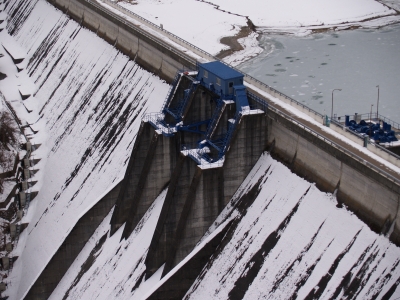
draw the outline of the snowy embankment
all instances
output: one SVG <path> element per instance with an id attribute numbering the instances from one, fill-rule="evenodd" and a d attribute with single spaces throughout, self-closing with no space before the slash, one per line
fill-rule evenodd
<path id="1" fill-rule="evenodd" d="M 19 74 L 18 84 L 29 86 L 34 82 L 34 95 L 22 102 L 19 95 L 12 90 L 12 86 L 2 89 L 23 121 L 32 124 L 32 128 L 39 131 L 32 139 L 32 143 L 41 144 L 40 148 L 34 152 L 36 158 L 41 158 L 40 163 L 34 167 L 40 170 L 32 180 L 39 182 L 35 187 L 39 192 L 22 221 L 30 224 L 22 234 L 17 247 L 11 255 L 19 257 L 9 279 L 11 283 L 7 292 L 11 299 L 22 299 L 78 220 L 100 199 L 103 194 L 117 184 L 123 176 L 141 119 L 144 113 L 158 111 L 164 99 L 168 85 L 157 77 L 141 68 L 93 33 L 85 29 L 45 1 L 13 1 L 7 8 L 8 13 L 20 5 L 26 8 L 18 10 L 19 15 L 14 15 L 7 28 L 17 42 L 27 53 L 27 69 Z"/>
<path id="2" fill-rule="evenodd" d="M 146 268 L 145 261 L 148 249 L 163 205 L 167 190 L 165 190 L 160 195 L 153 203 L 128 239 L 121 240 L 121 236 L 125 226 L 122 226 L 111 238 L 108 232 L 110 224 L 111 214 L 104 220 L 82 251 L 60 283 L 51 295 L 50 299 L 84 299 L 105 299 L 139 299 L 155 284 L 160 280 L 162 269 L 155 273 L 152 278 L 148 280 L 139 287 L 143 280 Z"/>
<path id="3" fill-rule="evenodd" d="M 258 0 L 242 1 L 235 1 L 234 5 L 231 0 L 210 0 L 213 4 L 218 5 L 219 9 L 224 10 L 243 15 L 248 16 L 258 28 L 261 32 L 273 32 L 292 33 L 300 35 L 309 34 L 311 29 L 328 29 L 334 27 L 345 29 L 350 26 L 358 24 L 362 26 L 362 22 L 372 19 L 395 15 L 396 11 L 374 0 L 343 0 L 331 1 L 327 0 L 317 1 L 313 0 L 297 1 L 291 0 L 275 1 L 271 0 L 265 1 Z M 382 25 L 389 21 L 382 20 Z"/>
<path id="4" fill-rule="evenodd" d="M 327 0 L 319 1 L 310 0 L 302 1 L 286 0 L 282 1 L 264 0 L 239 1 L 225 0 L 213 0 L 209 1 L 201 0 L 142 0 L 130 1 L 117 1 L 119 5 L 162 27 L 196 46 L 214 55 L 230 47 L 219 42 L 223 37 L 238 35 L 241 27 L 249 25 L 249 19 L 255 27 L 256 32 L 244 37 L 238 36 L 238 41 L 244 49 L 230 57 L 223 59 L 229 63 L 236 65 L 259 54 L 262 50 L 258 45 L 257 38 L 259 33 L 274 33 L 293 34 L 301 36 L 307 35 L 316 30 L 322 30 L 333 29 L 338 30 L 356 27 L 374 28 L 394 23 L 400 22 L 400 17 L 397 11 L 375 0 L 331 1 Z M 397 9 L 396 1 L 386 1 L 388 5 Z M 110 0 L 96 0 L 101 3 Z"/>

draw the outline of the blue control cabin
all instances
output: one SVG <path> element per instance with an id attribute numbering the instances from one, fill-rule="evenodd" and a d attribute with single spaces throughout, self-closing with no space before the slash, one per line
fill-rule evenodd
<path id="1" fill-rule="evenodd" d="M 204 63 L 198 65 L 198 71 L 197 80 L 204 86 L 211 91 L 219 95 L 222 100 L 235 100 L 238 112 L 243 107 L 249 106 L 246 92 L 246 88 L 243 84 L 244 75 L 236 70 L 231 68 L 224 64 L 219 61 L 213 61 L 215 62 Z"/>

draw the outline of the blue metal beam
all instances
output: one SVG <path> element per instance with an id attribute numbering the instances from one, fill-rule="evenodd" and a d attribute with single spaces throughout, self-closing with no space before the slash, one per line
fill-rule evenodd
<path id="1" fill-rule="evenodd" d="M 176 128 L 180 131 L 184 131 L 201 134 L 206 134 L 206 131 L 204 131 L 200 130 L 200 126 L 205 124 L 208 126 L 210 119 L 206 119 L 208 120 L 205 120 L 197 122 L 183 126 Z"/>

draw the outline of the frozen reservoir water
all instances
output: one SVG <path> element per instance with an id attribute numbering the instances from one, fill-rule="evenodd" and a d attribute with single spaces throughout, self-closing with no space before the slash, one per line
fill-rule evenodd
<path id="1" fill-rule="evenodd" d="M 379 113 L 395 121 L 400 123 L 400 24 L 381 29 L 369 30 L 356 30 L 316 34 L 306 37 L 297 37 L 277 35 L 263 35 L 260 40 L 260 45 L 264 48 L 264 52 L 257 57 L 239 66 L 241 70 L 314 109 L 321 113 L 331 114 L 332 90 L 338 88 L 343 90 L 334 92 L 334 114 L 341 115 L 359 113 L 369 113 L 373 104 L 372 110 L 376 113 L 378 90 L 376 86 L 380 85 Z"/>

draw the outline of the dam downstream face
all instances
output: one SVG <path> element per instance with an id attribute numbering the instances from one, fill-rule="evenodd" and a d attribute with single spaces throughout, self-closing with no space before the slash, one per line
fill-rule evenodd
<path id="1" fill-rule="evenodd" d="M 118 183 L 124 173 L 143 114 L 159 110 L 169 87 L 157 77 L 145 71 L 96 36 L 62 14 L 44 1 L 22 2 L 15 3 L 27 6 L 26 14 L 14 19 L 27 20 L 19 24 L 10 22 L 10 31 L 15 27 L 14 37 L 26 50 L 30 59 L 27 69 L 38 90 L 31 104 L 37 104 L 36 117 L 42 116 L 40 124 L 45 135 L 37 137 L 43 145 L 42 157 L 47 158 L 42 166 L 43 182 L 36 204 L 31 212 L 29 229 L 25 231 L 25 244 L 12 274 L 15 280 L 9 294 L 18 299 L 26 292 L 82 214 Z M 344 208 L 337 208 L 335 198 L 318 190 L 314 185 L 299 177 L 265 153 L 203 239 L 231 226 L 219 251 L 215 253 L 187 293 L 186 299 L 224 299 L 293 298 L 326 299 L 343 296 L 352 299 L 373 299 L 377 297 L 397 298 L 400 273 L 399 261 L 400 251 L 388 239 L 373 232 L 353 214 Z M 144 262 L 166 193 L 164 190 L 155 200 L 131 235 L 121 241 L 122 228 L 109 237 L 110 213 L 102 222 L 49 299 L 135 299 L 145 295 L 160 281 L 160 269 L 149 280 L 143 281 L 146 266 Z M 200 240 L 196 250 L 204 245 Z"/>

